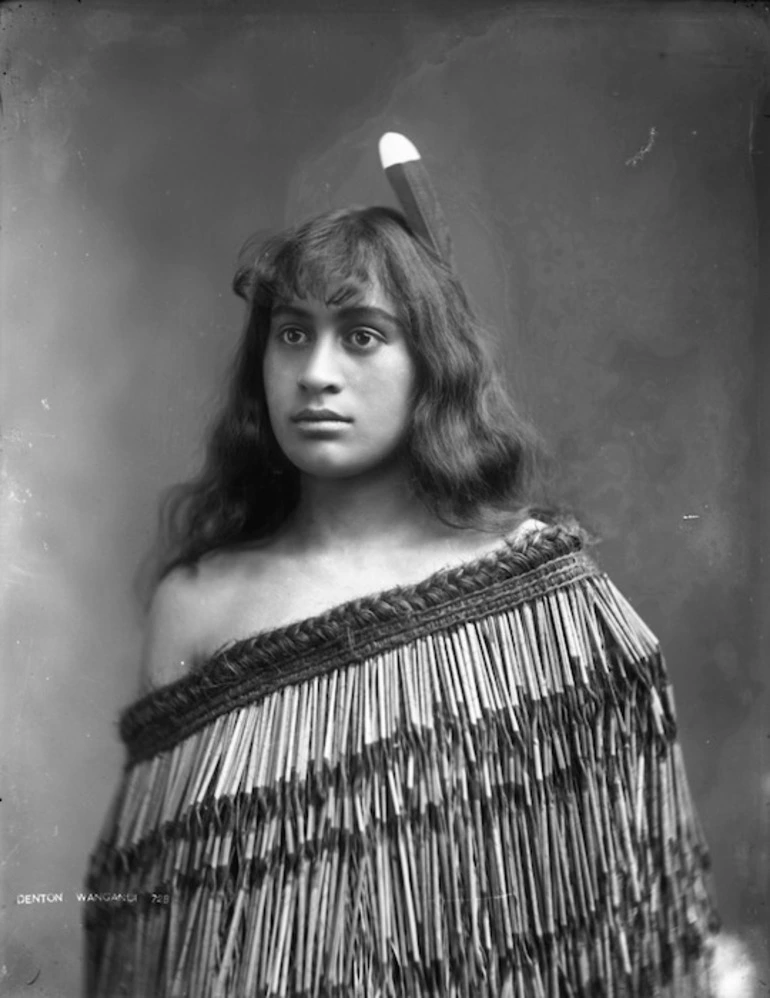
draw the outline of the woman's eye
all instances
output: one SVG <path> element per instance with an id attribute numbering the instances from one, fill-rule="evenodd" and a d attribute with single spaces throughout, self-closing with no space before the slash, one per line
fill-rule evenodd
<path id="1" fill-rule="evenodd" d="M 279 336 L 281 340 L 289 345 L 297 345 L 303 342 L 305 336 L 304 331 L 296 327 L 285 327 L 280 331 Z"/>
<path id="2" fill-rule="evenodd" d="M 381 338 L 374 331 L 362 328 L 353 330 L 349 335 L 349 339 L 353 346 L 361 350 L 371 349 Z"/>

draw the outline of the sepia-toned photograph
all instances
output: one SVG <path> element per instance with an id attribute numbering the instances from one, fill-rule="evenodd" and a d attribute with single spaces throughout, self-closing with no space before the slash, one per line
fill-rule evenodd
<path id="1" fill-rule="evenodd" d="M 770 995 L 770 82 L 770 4 L 713 0 L 23 0 L 0 5 L 0 413 L 2 489 L 0 493 L 0 995 L 10 998 L 762 998 Z"/>

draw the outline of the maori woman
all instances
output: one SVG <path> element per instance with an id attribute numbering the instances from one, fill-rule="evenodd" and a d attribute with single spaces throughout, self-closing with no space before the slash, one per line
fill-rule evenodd
<path id="1" fill-rule="evenodd" d="M 127 765 L 89 866 L 88 888 L 103 900 L 87 905 L 86 918 L 87 998 L 254 998 L 333 995 L 342 998 L 525 998 L 714 995 L 710 959 L 718 922 L 707 871 L 708 854 L 688 790 L 667 671 L 657 640 L 588 553 L 586 536 L 574 522 L 530 507 L 534 438 L 509 402 L 452 263 L 448 234 L 415 147 L 393 135 L 382 140 L 383 164 L 404 209 L 371 208 L 328 212 L 244 254 L 234 287 L 247 303 L 247 319 L 225 407 L 213 430 L 202 474 L 170 496 L 145 649 L 141 696 L 120 717 Z"/>

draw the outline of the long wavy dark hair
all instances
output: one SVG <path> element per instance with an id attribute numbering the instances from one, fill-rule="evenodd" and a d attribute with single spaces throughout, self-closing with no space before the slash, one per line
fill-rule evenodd
<path id="1" fill-rule="evenodd" d="M 275 531 L 296 507 L 300 492 L 300 474 L 283 454 L 272 432 L 263 387 L 263 364 L 273 304 L 310 295 L 335 306 L 358 296 L 375 279 L 401 312 L 417 373 L 410 424 L 403 451 L 414 491 L 440 519 L 455 526 L 495 529 L 520 517 L 528 504 L 541 448 L 533 428 L 517 414 L 499 379 L 485 336 L 455 273 L 413 234 L 401 213 L 384 207 L 332 210 L 267 241 L 259 248 L 248 242 L 242 251 L 232 289 L 249 304 L 245 330 L 233 362 L 226 401 L 212 429 L 202 470 L 195 479 L 169 489 L 161 505 L 159 536 L 154 551 L 153 586 L 178 565 L 192 565 L 208 552 L 263 538 Z"/>

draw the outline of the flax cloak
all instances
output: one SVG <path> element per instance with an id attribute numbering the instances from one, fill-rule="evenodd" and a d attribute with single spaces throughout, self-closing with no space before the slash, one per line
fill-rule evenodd
<path id="1" fill-rule="evenodd" d="M 466 565 L 434 574 L 424 582 L 341 605 L 323 615 L 228 644 L 184 677 L 145 696 L 123 712 L 119 728 L 127 750 L 126 767 L 88 868 L 87 889 L 102 898 L 85 903 L 86 998 L 239 998 L 247 996 L 491 996 L 710 996 L 710 943 L 718 927 L 707 848 L 689 793 L 666 666 L 656 638 L 586 551 L 585 535 L 572 524 L 554 524 Z"/>

